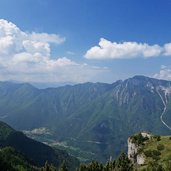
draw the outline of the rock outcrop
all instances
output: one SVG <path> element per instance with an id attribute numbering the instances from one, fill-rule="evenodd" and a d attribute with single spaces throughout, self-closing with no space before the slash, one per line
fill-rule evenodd
<path id="1" fill-rule="evenodd" d="M 133 137 L 129 137 L 131 138 L 128 138 L 128 158 L 134 163 L 140 165 L 144 164 L 145 160 L 145 159 L 144 155 L 139 152 L 140 148 L 140 144 L 136 143 L 134 139 L 133 141 Z M 151 136 L 150 134 L 143 132 L 141 133 L 140 133 L 143 138 L 150 138 Z"/>

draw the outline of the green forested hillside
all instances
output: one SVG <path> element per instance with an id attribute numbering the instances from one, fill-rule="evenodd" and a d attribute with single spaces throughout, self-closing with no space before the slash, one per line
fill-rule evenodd
<path id="1" fill-rule="evenodd" d="M 13 148 L 9 147 L 5 147 L 5 148 L 0 149 L 0 170 L 5 171 L 9 170 L 10 171 L 39 171 L 40 169 L 38 167 L 34 166 L 32 162 L 27 159 L 19 153 Z"/>
<path id="2" fill-rule="evenodd" d="M 73 154 L 86 160 L 88 152 L 91 159 L 98 159 L 101 161 L 106 161 L 110 156 L 115 157 L 119 154 L 121 150 L 126 150 L 127 146 L 126 141 L 129 136 L 140 131 L 148 131 L 157 134 L 165 135 L 170 134 L 170 130 L 161 122 L 160 117 L 164 107 L 161 97 L 163 98 L 166 103 L 167 107 L 166 113 L 163 117 L 167 123 L 171 123 L 171 118 L 169 114 L 171 109 L 171 82 L 149 78 L 142 76 L 138 76 L 122 81 L 118 81 L 112 84 L 96 83 L 88 83 L 62 87 L 39 90 L 28 84 L 17 84 L 6 82 L 2 82 L 0 85 L 0 118 L 11 125 L 15 128 L 21 130 L 30 130 L 43 127 L 47 128 L 50 130 L 53 141 L 52 145 L 59 146 L 63 149 L 66 149 Z"/>
<path id="3" fill-rule="evenodd" d="M 168 171 L 171 167 L 170 160 L 171 162 L 171 140 L 170 136 L 155 136 L 151 135 L 150 138 L 144 139 L 141 141 L 141 136 L 131 136 L 132 142 L 138 143 L 138 153 L 143 155 L 145 159 L 145 163 L 141 165 L 134 164 L 128 159 L 126 155 L 122 153 L 116 160 L 112 160 L 108 161 L 106 159 L 106 164 L 101 164 L 101 162 L 96 161 L 92 161 L 88 164 L 81 164 L 79 167 L 79 162 L 74 158 L 69 156 L 66 152 L 59 150 L 54 150 L 50 147 L 41 143 L 26 137 L 23 133 L 16 131 L 4 122 L 0 122 L 0 170 L 20 171 L 22 170 L 33 171 L 46 170 L 50 165 L 45 164 L 47 161 L 53 165 L 52 167 L 52 171 L 55 170 L 54 166 L 62 170 L 64 168 L 69 171 L 73 170 L 82 171 L 109 171 L 109 170 L 113 171 L 117 170 L 130 171 L 138 170 L 140 171 L 144 170 L 144 171 L 160 169 L 162 171 Z M 65 161 L 64 165 L 62 163 Z"/>
<path id="4" fill-rule="evenodd" d="M 40 168 L 40 167 L 44 166 L 45 162 L 47 161 L 51 164 L 57 168 L 61 165 L 64 160 L 65 160 L 68 166 L 72 169 L 79 165 L 79 161 L 75 158 L 70 156 L 64 151 L 56 149 L 57 150 L 55 150 L 50 147 L 46 145 L 31 139 L 25 136 L 23 133 L 16 131 L 3 122 L 0 122 L 0 145 L 1 151 L 0 155 L 2 156 L 4 155 L 11 158 L 8 160 L 12 161 L 12 156 L 16 157 L 17 162 L 22 164 L 20 165 L 25 165 L 24 160 L 21 155 L 25 156 L 25 158 L 29 160 L 31 163 Z M 17 152 L 21 154 L 16 156 L 14 151 L 10 148 L 4 148 L 6 147 L 10 147 L 14 148 Z M 9 153 L 9 157 L 8 155 L 7 153 Z M 30 167 L 29 164 L 28 167 Z"/>

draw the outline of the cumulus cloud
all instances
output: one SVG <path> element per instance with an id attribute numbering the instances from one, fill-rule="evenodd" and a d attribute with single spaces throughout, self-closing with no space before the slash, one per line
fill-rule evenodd
<path id="1" fill-rule="evenodd" d="M 86 52 L 85 57 L 85 58 L 90 59 L 127 59 L 141 57 L 148 58 L 152 57 L 165 56 L 170 56 L 171 54 L 171 43 L 168 43 L 163 46 L 159 46 L 158 44 L 150 45 L 146 43 L 128 42 L 120 42 L 122 43 L 112 42 L 107 40 L 103 38 L 101 38 L 98 46 L 95 46 L 91 48 Z"/>
<path id="2" fill-rule="evenodd" d="M 171 43 L 168 43 L 164 45 L 164 55 L 166 56 L 170 56 L 171 54 Z"/>
<path id="3" fill-rule="evenodd" d="M 162 79 L 167 80 L 171 80 L 171 66 L 168 66 L 162 65 L 160 69 L 160 72 L 154 75 L 154 78 Z"/>
<path id="4" fill-rule="evenodd" d="M 0 19 L 0 80 L 13 80 L 33 82 L 81 82 L 90 81 L 99 74 L 104 73 L 109 71 L 105 68 L 100 68 L 92 66 L 85 64 L 81 64 L 71 60 L 65 57 L 59 57 L 55 59 L 51 57 L 51 46 L 50 48 L 51 43 L 60 44 L 65 41 L 65 37 L 60 37 L 62 36 L 56 34 L 40 33 L 33 32 L 31 33 L 25 32 L 21 30 L 14 24 L 5 20 Z"/>
<path id="5" fill-rule="evenodd" d="M 66 38 L 60 36 L 55 34 L 40 33 L 38 33 L 32 32 L 30 35 L 30 39 L 36 41 L 47 42 L 59 44 L 63 43 L 66 39 Z"/>

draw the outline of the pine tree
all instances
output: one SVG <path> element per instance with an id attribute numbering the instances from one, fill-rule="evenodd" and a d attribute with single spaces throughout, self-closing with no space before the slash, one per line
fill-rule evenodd
<path id="1" fill-rule="evenodd" d="M 115 169 L 119 171 L 133 171 L 133 165 L 131 161 L 130 161 L 125 153 L 121 153 L 121 154 L 117 160 L 116 159 L 116 164 Z"/>
<path id="2" fill-rule="evenodd" d="M 69 171 L 69 169 L 67 167 L 66 161 L 64 160 L 58 170 L 59 171 Z"/>
<path id="3" fill-rule="evenodd" d="M 55 169 L 51 164 L 50 166 L 47 160 L 45 163 L 45 166 L 42 168 L 40 169 L 43 171 L 55 171 Z"/>

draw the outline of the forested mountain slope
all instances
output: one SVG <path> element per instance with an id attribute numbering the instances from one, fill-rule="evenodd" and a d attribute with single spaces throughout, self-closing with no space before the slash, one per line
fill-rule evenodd
<path id="1" fill-rule="evenodd" d="M 162 117 L 166 124 L 171 125 L 171 82 L 162 80 L 159 80 L 142 76 L 135 76 L 135 77 L 122 81 L 118 81 L 112 84 L 96 83 L 87 83 L 71 86 L 67 86 L 56 88 L 52 88 L 40 90 L 28 84 L 16 84 L 8 82 L 0 82 L 0 119 L 10 124 L 15 128 L 22 130 L 31 130 L 36 128 L 45 127 L 49 129 L 54 139 L 60 142 L 65 142 L 69 146 L 80 148 L 83 151 L 91 152 L 92 157 L 104 161 L 111 156 L 115 157 L 122 150 L 126 149 L 126 141 L 129 136 L 137 132 L 144 131 L 151 132 L 154 134 L 168 135 L 171 131 L 161 122 L 161 115 L 164 109 L 163 100 L 166 105 L 166 110 Z"/>
<path id="2" fill-rule="evenodd" d="M 57 168 L 61 165 L 64 160 L 65 160 L 69 167 L 72 169 L 79 165 L 79 161 L 75 158 L 68 155 L 65 151 L 59 150 L 55 150 L 47 145 L 44 144 L 31 139 L 25 136 L 22 132 L 16 131 L 4 122 L 0 122 L 0 155 L 1 163 L 3 159 L 2 155 L 3 156 L 10 159 L 13 165 L 18 162 L 25 167 L 30 170 L 32 165 L 36 166 L 40 168 L 40 167 L 44 166 L 45 162 L 47 161 L 51 164 Z M 12 162 L 12 158 L 16 158 L 16 160 Z M 5 161 L 8 162 L 8 160 Z M 8 147 L 13 147 L 11 148 Z"/>

